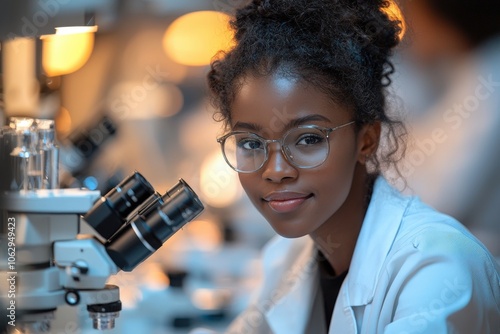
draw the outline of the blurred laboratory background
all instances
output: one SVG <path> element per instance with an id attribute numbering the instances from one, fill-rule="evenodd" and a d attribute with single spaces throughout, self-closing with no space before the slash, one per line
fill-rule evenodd
<path id="1" fill-rule="evenodd" d="M 130 272 L 122 271 L 110 277 L 109 283 L 119 286 L 122 309 L 110 333 L 187 333 L 222 332 L 233 318 L 245 308 L 259 279 L 259 251 L 274 233 L 245 197 L 236 175 L 224 162 L 215 138 L 224 131 L 213 118 L 213 110 L 207 98 L 205 80 L 210 60 L 217 51 L 231 48 L 230 15 L 244 0 L 31 0 L 21 1 L 7 0 L 0 4 L 1 75 L 4 80 L 0 92 L 0 126 L 8 127 L 10 115 L 54 120 L 54 144 L 59 147 L 58 188 L 83 188 L 107 194 L 124 178 L 138 170 L 162 194 L 181 178 L 189 184 L 205 206 L 205 210 L 166 241 L 161 248 Z M 387 13 L 405 22 L 400 44 L 393 57 L 396 70 L 388 97 L 388 107 L 393 115 L 402 118 L 407 125 L 410 140 L 405 158 L 400 163 L 401 175 L 392 170 L 387 176 L 405 192 L 418 195 L 431 205 L 461 220 L 499 257 L 500 253 L 500 151 L 497 147 L 500 139 L 500 10 L 492 1 L 419 1 L 392 3 Z M 51 321 L 50 333 L 97 333 L 85 305 L 60 305 Z M 12 65 L 22 60 L 6 56 L 8 48 L 29 48 L 33 57 L 32 68 Z M 6 86 L 7 79 L 26 88 L 24 93 Z M 96 234 L 92 228 L 81 222 L 80 233 Z M 28 38 L 32 44 L 9 45 L 9 41 Z M 12 180 L 2 178 L 2 189 L 12 189 Z M 15 110 L 32 110 L 32 115 L 17 115 Z M 464 14 L 473 14 L 473 20 Z"/>

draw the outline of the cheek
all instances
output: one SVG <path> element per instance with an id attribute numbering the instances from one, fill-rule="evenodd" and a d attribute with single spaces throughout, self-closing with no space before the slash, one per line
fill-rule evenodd
<path id="1" fill-rule="evenodd" d="M 246 187 L 249 182 L 248 183 L 249 176 L 248 174 L 238 173 L 238 177 L 240 182 L 242 186 L 245 190 L 246 192 Z"/>
<path id="2" fill-rule="evenodd" d="M 331 179 L 332 178 L 338 178 L 342 179 L 343 175 L 345 178 L 353 172 L 358 158 L 359 149 L 358 148 L 356 137 L 352 136 L 353 137 L 348 137 L 343 140 L 338 140 L 333 142 L 330 147 L 330 152 L 328 157 L 324 164 L 321 167 L 321 172 L 325 178 Z"/>
<path id="3" fill-rule="evenodd" d="M 252 173 L 246 174 L 238 173 L 239 180 L 242 187 L 247 195 L 254 204 L 257 201 L 254 195 L 258 190 L 259 178 L 257 173 Z"/>
<path id="4" fill-rule="evenodd" d="M 347 197 L 351 187 L 357 162 L 357 151 L 355 148 L 355 144 L 353 141 L 347 150 L 344 145 L 343 149 L 333 150 L 325 163 L 313 173 L 310 177 L 315 179 L 315 183 L 318 188 L 318 192 L 327 195 L 322 197 L 322 201 L 335 198 L 341 201 Z"/>
<path id="5" fill-rule="evenodd" d="M 331 159 L 335 160 L 323 166 L 312 174 L 308 175 L 310 184 L 314 183 L 316 187 L 318 194 L 321 194 L 321 201 L 330 201 L 335 199 L 343 203 L 343 201 L 349 192 L 352 184 L 356 162 L 355 156 L 348 159 Z"/>

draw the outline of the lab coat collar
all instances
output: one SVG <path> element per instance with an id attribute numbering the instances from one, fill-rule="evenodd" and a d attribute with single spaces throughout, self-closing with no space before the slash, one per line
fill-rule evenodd
<path id="1" fill-rule="evenodd" d="M 369 304 L 373 299 L 377 282 L 382 267 L 391 248 L 407 206 L 409 198 L 404 197 L 387 183 L 383 177 L 378 177 L 375 182 L 372 196 L 355 248 L 348 275 L 346 279 L 347 288 L 346 301 L 346 306 L 360 306 Z"/>

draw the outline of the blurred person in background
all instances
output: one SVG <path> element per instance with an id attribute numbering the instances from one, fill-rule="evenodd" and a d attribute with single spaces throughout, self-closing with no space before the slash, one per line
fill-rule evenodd
<path id="1" fill-rule="evenodd" d="M 426 91 L 419 105 L 407 103 L 409 132 L 413 140 L 407 149 L 406 156 L 400 167 L 409 190 L 440 211 L 452 215 L 464 224 L 481 239 L 496 257 L 500 256 L 500 141 L 500 2 L 492 0 L 420 0 L 404 2 L 405 15 L 410 31 L 407 37 L 409 45 L 401 57 L 404 64 L 413 68 L 413 73 L 400 73 L 398 93 L 405 102 L 417 100 L 418 92 L 409 88 L 417 77 L 426 78 L 421 83 Z"/>

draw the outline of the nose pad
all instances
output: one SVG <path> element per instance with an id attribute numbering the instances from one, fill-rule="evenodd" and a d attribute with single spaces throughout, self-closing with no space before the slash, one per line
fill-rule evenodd
<path id="1" fill-rule="evenodd" d="M 264 178 L 273 182 L 280 182 L 285 179 L 292 178 L 296 178 L 298 171 L 288 160 L 280 146 L 280 144 L 276 142 L 273 146 L 269 145 L 269 153 L 268 159 L 264 166 L 263 176 Z"/>

